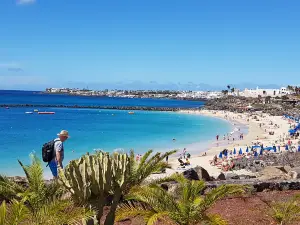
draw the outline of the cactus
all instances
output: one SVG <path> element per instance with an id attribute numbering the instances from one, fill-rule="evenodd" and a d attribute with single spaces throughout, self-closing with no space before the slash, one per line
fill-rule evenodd
<path id="1" fill-rule="evenodd" d="M 97 218 L 99 222 L 102 216 L 103 210 L 107 195 L 114 195 L 111 209 L 104 224 L 113 224 L 115 211 L 122 194 L 122 190 L 126 183 L 126 179 L 129 173 L 129 168 L 130 166 L 128 154 L 113 153 L 112 155 L 101 151 L 89 156 L 88 153 L 77 160 L 72 160 L 65 169 L 59 171 L 59 178 L 64 187 L 70 192 L 74 200 L 78 203 L 88 204 L 97 209 L 98 213 Z"/>

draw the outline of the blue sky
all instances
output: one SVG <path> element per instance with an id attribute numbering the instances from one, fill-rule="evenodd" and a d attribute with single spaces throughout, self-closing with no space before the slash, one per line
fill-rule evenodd
<path id="1" fill-rule="evenodd" d="M 228 84 L 248 83 L 263 84 L 300 84 L 300 1 L 294 0 L 259 0 L 244 1 L 238 0 L 213 0 L 209 1 L 195 0 L 186 1 L 168 0 L 117 0 L 113 1 L 91 0 L 87 1 L 79 0 L 0 0 L 0 88 L 34 89 L 49 86 L 83 86 L 87 84 L 113 84 L 119 82 L 141 81 L 145 83 L 153 81 L 160 83 L 186 83 L 191 82 L 222 86 Z"/>

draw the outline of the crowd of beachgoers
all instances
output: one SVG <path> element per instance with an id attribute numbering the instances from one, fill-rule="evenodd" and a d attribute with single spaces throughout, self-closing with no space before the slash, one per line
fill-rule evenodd
<path id="1" fill-rule="evenodd" d="M 185 113 L 196 114 L 215 117 L 224 119 L 233 124 L 233 131 L 227 134 L 216 134 L 216 139 L 208 150 L 204 152 L 196 150 L 194 145 L 193 149 L 185 148 L 179 151 L 177 156 L 169 160 L 172 167 L 167 173 L 172 173 L 192 168 L 196 166 L 200 166 L 207 170 L 210 175 L 217 176 L 222 172 L 227 172 L 235 168 L 234 161 L 237 159 L 258 159 L 271 154 L 281 154 L 285 152 L 295 152 L 300 151 L 300 143 L 299 134 L 300 130 L 296 129 L 299 121 L 292 117 L 286 116 L 274 116 L 261 112 L 244 112 L 242 113 L 217 110 L 186 110 L 180 112 Z M 235 171 L 236 173 L 247 174 L 251 173 L 251 171 L 240 170 L 242 171 Z M 245 135 L 239 127 L 245 127 L 246 125 L 247 131 Z M 202 149 L 200 145 L 198 149 Z"/>

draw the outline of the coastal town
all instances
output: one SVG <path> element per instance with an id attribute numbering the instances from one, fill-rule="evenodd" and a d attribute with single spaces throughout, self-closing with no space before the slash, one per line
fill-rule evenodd
<path id="1" fill-rule="evenodd" d="M 163 90 L 107 90 L 95 90 L 72 88 L 47 88 L 44 93 L 59 94 L 73 95 L 84 96 L 103 96 L 112 97 L 135 98 L 158 98 L 179 99 L 190 100 L 213 99 L 220 98 L 224 96 L 249 97 L 255 98 L 262 97 L 267 97 L 267 96 L 280 98 L 281 97 L 298 92 L 299 92 L 299 88 L 296 86 L 292 86 L 282 87 L 279 89 L 263 89 L 258 87 L 255 89 L 248 89 L 240 90 L 229 85 L 224 90 L 220 91 L 185 91 Z"/>

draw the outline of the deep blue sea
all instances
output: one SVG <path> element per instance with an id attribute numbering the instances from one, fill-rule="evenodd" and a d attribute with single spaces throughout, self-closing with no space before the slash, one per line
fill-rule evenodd
<path id="1" fill-rule="evenodd" d="M 29 154 L 34 151 L 39 155 L 41 154 L 41 146 L 46 142 L 56 137 L 56 135 L 60 130 L 65 129 L 69 131 L 71 138 L 65 144 L 65 163 L 70 160 L 80 156 L 86 152 L 91 152 L 95 149 L 102 149 L 106 151 L 112 151 L 116 149 L 122 149 L 126 151 L 133 149 L 138 153 L 142 153 L 149 149 L 160 150 L 180 149 L 192 143 L 199 142 L 206 142 L 213 139 L 216 134 L 224 134 L 229 132 L 231 128 L 230 124 L 222 120 L 204 116 L 166 112 L 135 111 L 135 114 L 128 114 L 129 111 L 88 109 L 48 108 L 37 109 L 43 111 L 56 111 L 54 115 L 25 114 L 25 112 L 35 110 L 32 108 L 9 108 L 11 109 L 0 108 L 0 173 L 7 175 L 22 175 L 21 170 L 16 159 L 29 163 Z M 37 92 L 9 91 L 0 91 L 0 104 L 50 104 L 81 105 L 124 106 L 188 107 L 199 107 L 203 106 L 204 102 L 158 99 L 136 99 L 74 96 L 41 94 Z M 172 141 L 174 137 L 177 141 Z"/>

